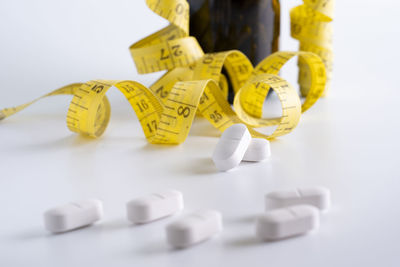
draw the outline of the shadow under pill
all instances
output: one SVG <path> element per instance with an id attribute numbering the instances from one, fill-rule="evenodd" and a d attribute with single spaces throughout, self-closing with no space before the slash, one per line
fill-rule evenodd
<path id="1" fill-rule="evenodd" d="M 189 172 L 191 174 L 196 174 L 200 175 L 209 174 L 215 174 L 219 173 L 216 168 L 212 160 L 213 159 L 206 157 L 208 158 L 200 158 L 193 160 L 191 164 L 186 164 L 184 167 L 185 172 Z"/>
<path id="2" fill-rule="evenodd" d="M 46 231 L 41 228 L 34 228 L 36 229 L 31 229 L 20 233 L 15 235 L 9 236 L 10 241 L 14 241 L 25 240 L 23 241 L 34 240 L 44 238 L 45 238 L 52 235 L 51 233 Z"/>
<path id="3" fill-rule="evenodd" d="M 156 144 L 146 143 L 146 144 L 139 148 L 140 149 L 144 151 L 151 151 L 160 152 L 160 150 L 173 150 L 180 149 L 180 147 L 175 145 L 165 144 Z"/>
<path id="4" fill-rule="evenodd" d="M 16 235 L 10 236 L 10 240 L 26 240 L 24 241 L 32 240 L 36 240 L 46 238 L 57 238 L 66 235 L 70 235 L 75 232 L 80 232 L 84 230 L 85 229 L 92 229 L 96 227 L 95 225 L 87 225 L 85 226 L 84 226 L 67 231 L 63 232 L 55 233 L 50 232 L 45 229 L 41 228 L 31 229 Z"/>
<path id="5" fill-rule="evenodd" d="M 170 247 L 164 242 L 160 241 L 161 242 L 156 242 L 143 246 L 140 248 L 139 248 L 138 252 L 142 254 L 149 255 L 161 254 L 168 253 L 172 251 L 174 251 L 174 249 Z"/>
<path id="6" fill-rule="evenodd" d="M 49 238 L 51 238 L 60 237 L 66 235 L 72 235 L 84 232 L 87 233 L 97 232 L 100 230 L 101 232 L 102 225 L 99 223 L 93 223 L 95 224 L 91 224 L 83 226 L 66 231 L 65 232 L 53 233 L 48 232 L 48 235 L 45 235 Z"/>
<path id="7" fill-rule="evenodd" d="M 121 219 L 117 219 L 110 221 L 100 223 L 94 227 L 94 229 L 102 231 L 114 231 L 121 230 L 125 229 L 130 226 L 130 223 L 125 219 L 119 218 Z"/>
<path id="8" fill-rule="evenodd" d="M 231 240 L 224 243 L 229 247 L 231 247 L 238 248 L 251 246 L 260 245 L 264 243 L 266 243 L 261 241 L 257 238 L 252 236 L 248 236 L 243 238 Z"/>
<path id="9" fill-rule="evenodd" d="M 226 222 L 228 222 L 240 224 L 247 224 L 254 223 L 256 220 L 258 216 L 253 214 L 251 215 L 245 216 L 233 218 L 227 218 L 223 220 Z"/>
<path id="10" fill-rule="evenodd" d="M 68 149 L 76 147 L 80 147 L 83 145 L 87 145 L 96 146 L 99 142 L 99 140 L 96 140 L 92 138 L 80 135 L 72 134 L 70 135 L 55 139 L 51 139 L 51 140 L 27 144 L 25 143 L 19 148 L 26 150 L 26 149 L 33 150 L 39 150 L 37 151 L 46 150 L 55 150 L 64 149 L 64 148 Z"/>
<path id="11" fill-rule="evenodd" d="M 238 239 L 231 240 L 226 242 L 225 244 L 229 247 L 236 247 L 236 248 L 252 246 L 265 246 L 269 245 L 278 244 L 289 242 L 294 242 L 298 239 L 307 235 L 308 234 L 298 234 L 300 235 L 291 236 L 286 238 L 275 240 L 262 240 L 260 239 L 255 236 L 250 236 Z"/>

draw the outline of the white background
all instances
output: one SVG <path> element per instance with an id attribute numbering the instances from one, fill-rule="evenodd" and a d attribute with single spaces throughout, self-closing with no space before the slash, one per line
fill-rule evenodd
<path id="1" fill-rule="evenodd" d="M 0 123 L 0 266 L 245 266 L 399 266 L 400 248 L 400 234 L 399 113 L 399 38 L 398 1 L 353 1 L 337 1 L 335 20 L 335 68 L 333 85 L 329 97 L 320 101 L 304 115 L 298 127 L 290 134 L 272 142 L 272 157 L 268 162 L 242 165 L 232 172 L 218 173 L 209 158 L 220 134 L 205 121 L 197 120 L 186 142 L 179 146 L 156 146 L 147 144 L 135 115 L 128 103 L 116 89 L 109 92 L 113 112 L 110 124 L 104 135 L 96 140 L 89 140 L 69 132 L 64 121 L 70 97 L 64 96 L 49 98 Z M 0 0 L 0 108 L 23 103 L 66 84 L 100 78 L 136 80 L 148 85 L 161 74 L 138 76 L 128 50 L 130 44 L 160 28 L 167 23 L 148 9 L 143 0 L 87 1 L 76 0 L 56 1 Z M 217 237 L 190 249 L 177 251 L 166 246 L 164 231 L 165 224 L 178 219 L 179 215 L 147 225 L 137 226 L 129 224 L 125 218 L 125 203 L 132 198 L 166 188 L 174 188 L 183 191 L 186 206 L 183 215 L 199 208 L 214 208 L 223 212 L 225 231 Z M 274 189 L 287 189 L 306 185 L 324 185 L 332 190 L 333 206 L 329 213 L 323 214 L 320 230 L 309 235 L 273 243 L 261 243 L 254 236 L 254 216 L 263 211 L 263 194 Z M 105 202 L 105 218 L 94 226 L 59 235 L 52 235 L 43 230 L 42 212 L 55 205 L 87 197 L 97 197 Z M 297 42 L 289 37 L 288 10 L 299 1 L 283 1 L 282 9 L 281 49 L 297 49 Z"/>

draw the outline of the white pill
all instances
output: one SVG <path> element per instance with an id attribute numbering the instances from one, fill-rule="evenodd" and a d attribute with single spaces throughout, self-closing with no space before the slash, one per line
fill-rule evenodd
<path id="1" fill-rule="evenodd" d="M 271 153 L 270 147 L 270 143 L 268 140 L 261 138 L 252 138 L 250 143 L 244 155 L 243 160 L 244 161 L 255 161 L 255 162 L 259 161 L 263 161 L 270 157 Z"/>
<path id="2" fill-rule="evenodd" d="M 225 130 L 222 135 L 214 151 L 212 158 L 218 170 L 222 171 L 226 171 L 235 167 L 241 162 L 246 151 L 249 145 L 251 140 L 251 136 L 245 124 L 234 124 Z"/>
<path id="3" fill-rule="evenodd" d="M 306 233 L 319 227 L 319 211 L 316 207 L 309 205 L 298 205 L 285 208 L 272 210 L 258 217 L 256 223 L 256 235 L 263 240 L 276 240 L 285 238 Z"/>
<path id="4" fill-rule="evenodd" d="M 59 233 L 68 231 L 85 226 L 89 225 L 101 219 L 103 215 L 103 211 L 102 202 L 96 199 L 87 199 L 89 200 L 84 200 L 70 203 L 50 209 L 44 213 L 44 220 L 45 228 L 51 232 L 55 233 Z"/>
<path id="5" fill-rule="evenodd" d="M 167 240 L 172 247 L 180 248 L 184 248 L 200 242 L 210 238 L 221 231 L 222 231 L 222 215 L 218 211 L 212 210 L 202 210 L 196 212 L 181 219 L 171 224 L 166 227 Z"/>
<path id="6" fill-rule="evenodd" d="M 327 210 L 330 205 L 330 193 L 329 189 L 319 186 L 314 186 L 310 187 L 304 187 L 292 190 L 276 191 L 266 194 L 265 199 L 266 209 L 273 209 L 287 207 L 292 205 L 305 204 L 313 205 L 321 210 Z"/>
<path id="7" fill-rule="evenodd" d="M 173 214 L 183 209 L 183 197 L 181 192 L 174 190 L 170 190 L 161 192 L 137 198 L 128 202 L 126 206 L 127 210 L 127 216 L 128 220 L 134 223 L 146 223 L 168 216 Z"/>

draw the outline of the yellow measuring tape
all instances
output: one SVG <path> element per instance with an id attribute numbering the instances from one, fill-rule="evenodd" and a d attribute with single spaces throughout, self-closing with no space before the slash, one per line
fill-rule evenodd
<path id="1" fill-rule="evenodd" d="M 293 8 L 290 13 L 291 21 L 291 36 L 300 41 L 300 50 L 314 53 L 320 56 L 325 65 L 327 74 L 327 79 L 326 88 L 324 94 L 328 91 L 331 77 L 333 61 L 332 42 L 332 26 L 331 22 L 333 17 L 334 1 L 330 0 L 304 0 L 304 4 Z M 300 57 L 298 62 L 299 70 L 299 76 L 298 80 L 301 93 L 305 96 L 310 88 L 311 78 L 310 70 L 303 60 Z"/>
<path id="2" fill-rule="evenodd" d="M 110 105 L 106 95 L 107 90 L 113 86 L 120 90 L 130 103 L 137 116 L 148 141 L 155 144 L 180 144 L 186 139 L 196 114 L 203 116 L 215 127 L 221 131 L 236 123 L 243 123 L 247 125 L 253 137 L 272 138 L 284 135 L 292 131 L 299 122 L 301 114 L 312 106 L 323 94 L 327 78 L 324 63 L 316 54 L 309 52 L 278 52 L 271 55 L 254 67 L 243 53 L 237 50 L 204 54 L 196 39 L 189 36 L 188 28 L 189 22 L 189 4 L 184 0 L 146 0 L 147 5 L 157 14 L 169 21 L 170 25 L 134 44 L 129 48 L 139 73 L 146 73 L 167 70 L 166 74 L 148 88 L 138 82 L 130 81 L 97 80 L 65 86 L 28 103 L 12 108 L 0 110 L 0 120 L 18 112 L 44 97 L 63 94 L 73 95 L 67 114 L 67 126 L 71 131 L 93 137 L 99 137 L 107 127 L 110 116 Z M 297 93 L 288 82 L 278 76 L 278 72 L 285 63 L 295 56 L 299 56 L 299 60 L 307 68 L 308 86 L 303 105 Z M 282 116 L 275 118 L 262 118 L 262 111 L 265 98 L 271 88 L 277 94 L 282 106 Z M 221 72 L 223 67 L 227 70 L 235 95 L 233 109 L 227 100 L 228 88 L 227 78 Z M 256 128 L 277 125 L 274 132 L 269 135 L 258 132 Z M 314 7 L 315 1 L 305 1 L 306 6 Z M 314 36 L 303 34 L 310 38 Z"/>

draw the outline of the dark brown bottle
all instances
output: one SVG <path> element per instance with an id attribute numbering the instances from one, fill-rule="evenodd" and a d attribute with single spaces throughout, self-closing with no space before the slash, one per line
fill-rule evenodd
<path id="1" fill-rule="evenodd" d="M 190 35 L 195 36 L 205 52 L 215 52 L 236 49 L 240 50 L 247 55 L 253 64 L 257 64 L 263 59 L 272 53 L 278 51 L 280 27 L 280 5 L 279 0 L 188 0 L 190 7 Z"/>

